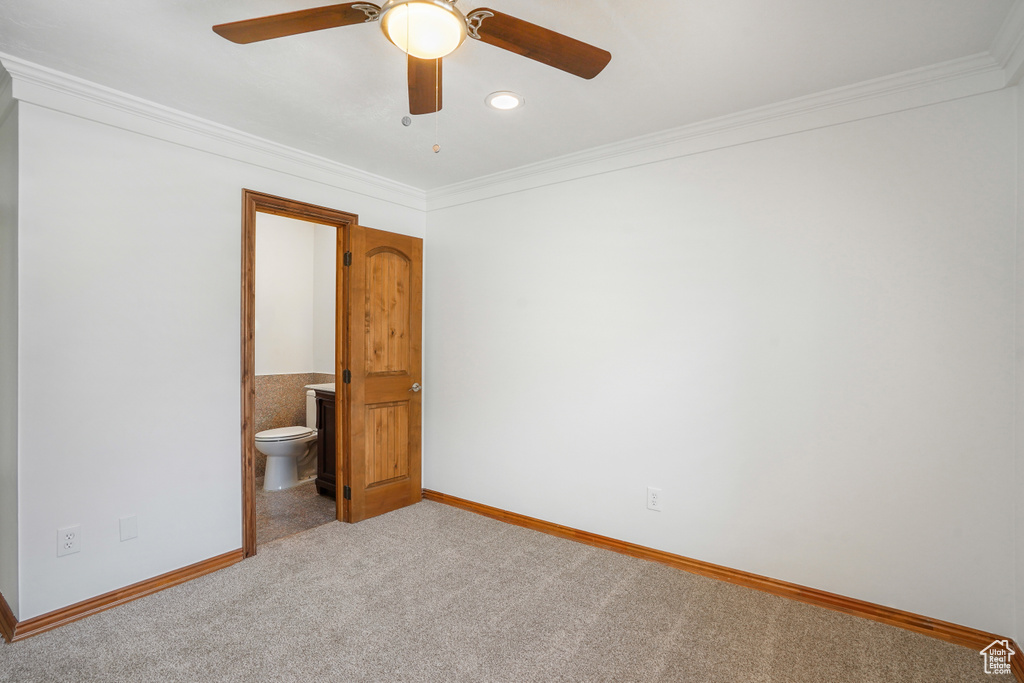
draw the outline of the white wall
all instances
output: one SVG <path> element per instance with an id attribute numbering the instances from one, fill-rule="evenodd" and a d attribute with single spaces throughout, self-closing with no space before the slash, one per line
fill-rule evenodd
<path id="1" fill-rule="evenodd" d="M 1003 91 L 651 164 L 436 210 L 428 214 L 424 487 L 573 527 L 998 633 L 1013 633 L 1013 407 L 1015 125 L 1012 92 Z M 664 512 L 644 509 L 648 485 L 663 488 Z"/>
<path id="2" fill-rule="evenodd" d="M 240 453 L 240 330 L 241 190 L 247 188 L 356 213 L 371 224 L 422 237 L 424 212 L 270 168 L 265 156 L 259 165 L 196 149 L 203 139 L 190 133 L 184 146 L 22 101 L 19 112 L 21 165 L 20 270 L 20 532 L 21 600 L 18 618 L 25 619 L 241 547 Z M 72 524 L 82 524 L 82 553 L 59 558 L 55 554 L 55 529 Z M 122 544 L 117 538 L 117 519 L 137 513 L 140 538 Z M 170 137 L 185 135 L 147 120 L 140 123 Z"/>
<path id="3" fill-rule="evenodd" d="M 0 118 L 6 112 L 6 117 L 0 123 L 0 592 L 16 615 L 19 609 L 18 572 L 18 481 L 18 435 L 17 412 L 18 388 L 18 238 L 17 229 L 18 207 L 18 119 L 17 104 L 0 98 Z"/>
<path id="4" fill-rule="evenodd" d="M 337 374 L 335 364 L 335 343 L 337 244 L 337 229 L 329 226 L 314 225 L 314 263 L 313 268 L 314 282 L 313 321 L 313 372 L 329 374 Z"/>
<path id="5" fill-rule="evenodd" d="M 321 372 L 331 373 L 334 365 L 336 228 L 259 212 L 256 218 L 256 242 L 255 363 L 256 375 Z"/>

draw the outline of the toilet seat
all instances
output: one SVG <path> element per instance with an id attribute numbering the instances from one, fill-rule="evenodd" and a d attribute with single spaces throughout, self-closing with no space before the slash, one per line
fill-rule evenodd
<path id="1" fill-rule="evenodd" d="M 293 426 L 261 431 L 255 435 L 256 441 L 263 442 L 278 442 L 295 440 L 304 438 L 315 434 L 315 430 L 309 427 Z"/>

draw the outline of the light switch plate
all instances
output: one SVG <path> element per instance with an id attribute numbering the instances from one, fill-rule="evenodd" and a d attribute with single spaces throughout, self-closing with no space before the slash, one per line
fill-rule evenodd
<path id="1" fill-rule="evenodd" d="M 136 538 L 138 535 L 138 522 L 136 514 L 135 515 L 119 518 L 120 538 L 122 542 Z"/>

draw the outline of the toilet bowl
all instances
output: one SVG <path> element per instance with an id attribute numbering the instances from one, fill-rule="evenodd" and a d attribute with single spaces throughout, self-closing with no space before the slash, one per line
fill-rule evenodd
<path id="1" fill-rule="evenodd" d="M 261 431 L 255 435 L 255 443 L 257 450 L 267 456 L 266 468 L 263 489 L 269 491 L 275 491 L 292 487 L 302 482 L 298 478 L 298 461 L 309 453 L 311 447 L 315 447 L 317 436 L 316 425 L 315 392 L 309 391 L 306 398 L 307 406 L 307 426 L 295 426 L 278 428 Z"/>

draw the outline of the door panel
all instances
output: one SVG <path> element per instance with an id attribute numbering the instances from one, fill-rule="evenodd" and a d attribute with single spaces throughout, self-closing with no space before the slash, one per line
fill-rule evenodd
<path id="1" fill-rule="evenodd" d="M 344 465 L 351 498 L 344 501 L 344 519 L 354 522 L 418 502 L 421 498 L 420 434 L 421 394 L 411 389 L 421 381 L 421 302 L 422 244 L 421 239 L 355 226 L 351 230 L 352 263 L 349 273 L 349 340 L 351 377 L 348 408 L 351 446 L 346 453 Z"/>
<path id="2" fill-rule="evenodd" d="M 409 374 L 410 311 L 409 290 L 411 286 L 412 269 L 409 257 L 388 248 L 379 248 L 367 255 L 366 274 L 367 323 L 366 330 L 366 372 L 368 376 L 387 374 Z"/>
<path id="3" fill-rule="evenodd" d="M 367 431 L 366 458 L 366 482 L 368 487 L 409 476 L 409 460 L 408 433 L 410 412 L 408 402 L 369 405 L 366 408 L 366 427 Z"/>

